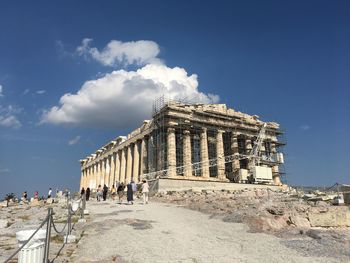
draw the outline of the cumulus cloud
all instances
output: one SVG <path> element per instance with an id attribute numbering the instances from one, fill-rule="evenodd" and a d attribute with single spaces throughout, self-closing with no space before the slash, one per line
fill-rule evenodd
<path id="1" fill-rule="evenodd" d="M 123 42 L 117 40 L 113 40 L 108 43 L 107 46 L 100 51 L 95 47 L 90 46 L 93 40 L 88 38 L 84 38 L 80 46 L 76 50 L 77 54 L 86 58 L 91 58 L 101 63 L 106 66 L 127 65 L 135 64 L 138 65 L 143 65 L 151 63 L 159 63 L 160 61 L 157 57 L 160 51 L 158 44 L 152 41 L 142 40 L 139 41 Z"/>
<path id="2" fill-rule="evenodd" d="M 181 99 L 186 98 L 194 102 L 211 103 L 216 103 L 219 99 L 218 95 L 206 94 L 198 91 L 198 85 L 197 74 L 188 75 L 185 69 L 178 67 L 171 68 L 161 64 L 149 64 L 135 71 L 131 71 L 119 70 L 109 73 L 98 79 L 85 82 L 76 94 L 67 93 L 60 98 L 59 105 L 45 111 L 41 117 L 41 123 L 64 124 L 104 127 L 126 128 L 133 127 L 143 120 L 150 117 L 151 110 L 154 99 L 164 94 L 171 99 Z"/>
<path id="3" fill-rule="evenodd" d="M 22 93 L 22 95 L 25 95 L 29 93 L 30 89 L 25 89 Z"/>
<path id="4" fill-rule="evenodd" d="M 38 90 L 37 89 L 36 94 L 41 95 L 47 92 L 45 91 L 47 90 Z"/>
<path id="5" fill-rule="evenodd" d="M 301 125 L 300 128 L 302 131 L 306 131 L 311 129 L 311 127 L 309 125 L 305 124 L 303 125 Z"/>
<path id="6" fill-rule="evenodd" d="M 0 97 L 1 97 L 5 96 L 3 94 L 3 87 L 4 86 L 0 85 Z"/>
<path id="7" fill-rule="evenodd" d="M 21 110 L 11 105 L 7 107 L 2 107 L 0 104 L 0 126 L 11 128 L 19 128 L 22 126 L 21 123 L 16 116 L 16 114 L 20 113 Z"/>
<path id="8" fill-rule="evenodd" d="M 68 145 L 73 145 L 77 144 L 80 140 L 81 136 L 76 136 L 76 137 L 68 141 Z"/>
<path id="9" fill-rule="evenodd" d="M 10 171 L 10 169 L 6 168 L 0 168 L 0 174 L 5 173 L 9 173 Z"/>

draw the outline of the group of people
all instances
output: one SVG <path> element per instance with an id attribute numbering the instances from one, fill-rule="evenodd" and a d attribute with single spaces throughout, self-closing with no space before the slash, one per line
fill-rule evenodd
<path id="1" fill-rule="evenodd" d="M 109 190 L 113 201 L 114 200 L 115 200 L 117 195 L 120 205 L 122 202 L 125 191 L 125 187 L 126 188 L 127 200 L 128 204 L 133 204 L 134 202 L 134 196 L 137 192 L 137 186 L 135 182 L 131 181 L 125 186 L 124 182 L 119 183 L 117 182 L 115 186 L 114 183 L 110 189 L 109 189 L 105 183 L 103 187 L 100 185 L 98 186 L 96 194 L 96 198 L 99 203 L 101 200 L 106 201 Z M 143 196 L 143 204 L 147 204 L 148 202 L 149 189 L 149 185 L 147 181 L 143 180 L 140 190 Z M 88 201 L 90 197 L 90 191 L 91 191 L 89 187 L 85 190 L 84 186 L 80 191 L 81 196 L 85 195 L 86 201 Z"/>
<path id="2" fill-rule="evenodd" d="M 35 191 L 33 195 L 33 199 L 36 200 L 45 200 L 49 199 L 53 197 L 52 190 L 52 188 L 49 188 L 48 193 L 46 199 L 45 196 L 39 196 L 39 191 Z M 27 191 L 22 192 L 21 201 L 26 202 L 28 202 L 28 195 Z M 67 188 L 64 193 L 66 197 L 67 197 L 68 194 L 69 196 L 69 192 Z M 56 189 L 56 198 L 58 195 L 58 189 Z"/>
<path id="3" fill-rule="evenodd" d="M 81 190 L 80 195 L 81 193 L 81 198 L 84 194 L 87 202 L 88 200 L 89 202 L 90 194 L 91 191 L 89 187 L 85 188 L 87 189 L 85 190 L 84 186 Z"/>

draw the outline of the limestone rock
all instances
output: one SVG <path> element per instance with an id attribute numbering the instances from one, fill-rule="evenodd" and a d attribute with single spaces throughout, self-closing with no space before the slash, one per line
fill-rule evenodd
<path id="1" fill-rule="evenodd" d="M 309 220 L 305 218 L 300 216 L 294 215 L 295 216 L 290 216 L 290 222 L 297 227 L 302 228 L 310 228 L 310 224 Z"/>
<path id="2" fill-rule="evenodd" d="M 0 219 L 0 229 L 7 228 L 8 224 L 8 220 L 4 219 Z"/>
<path id="3" fill-rule="evenodd" d="M 343 210 L 343 211 L 339 210 L 333 210 L 326 213 L 309 213 L 309 218 L 311 226 L 316 227 L 350 227 L 350 211 Z"/>

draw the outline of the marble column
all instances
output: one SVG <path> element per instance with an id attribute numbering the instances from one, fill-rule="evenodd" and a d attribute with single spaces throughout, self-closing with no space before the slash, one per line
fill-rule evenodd
<path id="1" fill-rule="evenodd" d="M 81 169 L 81 177 L 80 184 L 80 188 L 81 190 L 83 186 L 84 188 L 84 169 Z"/>
<path id="2" fill-rule="evenodd" d="M 114 183 L 116 183 L 116 181 L 120 182 L 120 175 L 121 165 L 120 158 L 121 160 L 121 155 L 120 151 L 117 151 L 115 154 L 115 179 Z"/>
<path id="3" fill-rule="evenodd" d="M 126 184 L 130 182 L 131 181 L 132 173 L 132 145 L 130 144 L 127 148 L 127 157 L 126 174 Z"/>
<path id="4" fill-rule="evenodd" d="M 223 140 L 223 130 L 217 130 L 216 139 L 216 147 L 217 159 L 217 163 L 218 179 L 224 180 L 225 178 L 226 180 L 225 169 L 224 151 Z"/>
<path id="5" fill-rule="evenodd" d="M 273 176 L 273 180 L 275 185 L 282 185 L 282 183 L 280 179 L 279 168 L 279 166 L 277 165 L 275 165 L 271 167 Z M 276 157 L 277 150 L 276 148 L 276 144 L 273 142 L 271 142 L 271 152 L 274 157 L 275 159 Z"/>
<path id="6" fill-rule="evenodd" d="M 238 147 L 238 143 L 237 134 L 233 132 L 232 131 L 231 140 L 231 150 L 233 155 L 238 155 L 239 153 Z M 240 168 L 240 163 L 238 159 L 234 159 L 232 163 L 232 170 L 236 176 L 238 172 L 238 171 Z"/>
<path id="7" fill-rule="evenodd" d="M 87 186 L 88 169 L 86 168 L 84 168 L 84 173 L 83 186 L 85 190 Z"/>
<path id="8" fill-rule="evenodd" d="M 101 161 L 101 177 L 102 181 L 101 185 L 103 188 L 104 184 L 108 183 L 107 182 L 106 173 L 106 160 L 103 158 Z"/>
<path id="9" fill-rule="evenodd" d="M 99 160 L 96 165 L 96 175 L 97 179 L 96 184 L 96 188 L 98 188 L 98 185 L 101 185 L 101 163 Z"/>
<path id="10" fill-rule="evenodd" d="M 147 137 L 143 137 L 141 143 L 141 149 L 140 151 L 141 155 L 140 172 L 141 175 L 148 173 L 148 141 L 147 143 L 148 138 Z"/>
<path id="11" fill-rule="evenodd" d="M 252 149 L 252 142 L 251 138 L 246 138 L 245 144 L 246 148 L 247 154 L 250 154 Z"/>
<path id="12" fill-rule="evenodd" d="M 175 129 L 173 128 L 168 128 L 167 133 L 167 150 L 168 170 L 168 174 L 166 174 L 170 177 L 176 176 L 176 146 Z"/>
<path id="13" fill-rule="evenodd" d="M 109 160 L 108 155 L 105 159 L 104 157 L 104 161 L 105 165 L 104 164 L 105 170 L 105 179 L 104 181 L 105 183 L 109 188 L 110 184 L 109 186 L 110 168 Z"/>
<path id="14" fill-rule="evenodd" d="M 115 154 L 113 153 L 109 156 L 110 162 L 110 174 L 109 183 L 109 187 L 112 187 L 112 185 L 115 185 Z"/>
<path id="15" fill-rule="evenodd" d="M 88 168 L 88 175 L 87 188 L 88 186 L 91 190 L 92 186 L 91 184 L 92 182 L 92 170 L 90 165 Z"/>
<path id="16" fill-rule="evenodd" d="M 97 187 L 96 184 L 97 184 L 96 177 L 96 163 L 93 163 L 92 166 L 92 186 L 91 190 L 96 188 Z"/>
<path id="17" fill-rule="evenodd" d="M 120 177 L 120 182 L 124 182 L 125 184 L 126 166 L 126 148 L 123 148 L 121 151 L 121 160 Z"/>
<path id="18" fill-rule="evenodd" d="M 134 143 L 133 158 L 133 170 L 132 179 L 133 179 L 135 183 L 139 182 L 139 172 L 140 156 L 139 141 L 137 141 Z"/>
<path id="19" fill-rule="evenodd" d="M 209 165 L 208 144 L 207 135 L 207 130 L 208 129 L 204 128 L 201 130 L 200 137 L 200 149 L 201 167 L 202 168 L 201 171 L 202 177 L 206 178 L 210 178 Z"/>
<path id="20" fill-rule="evenodd" d="M 183 133 L 183 153 L 184 171 L 184 175 L 185 177 L 189 177 L 192 176 L 192 161 L 191 156 L 192 158 L 191 146 L 191 142 L 190 131 L 186 130 L 184 130 Z"/>

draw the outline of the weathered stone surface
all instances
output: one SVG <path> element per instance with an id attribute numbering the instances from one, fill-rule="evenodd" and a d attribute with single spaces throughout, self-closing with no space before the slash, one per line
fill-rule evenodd
<path id="1" fill-rule="evenodd" d="M 311 225 L 310 224 L 309 220 L 303 217 L 296 215 L 292 215 L 294 216 L 290 216 L 290 222 L 294 225 L 299 228 L 310 228 Z"/>
<path id="2" fill-rule="evenodd" d="M 0 229 L 6 228 L 8 225 L 8 220 L 4 219 L 0 219 Z"/>
<path id="3" fill-rule="evenodd" d="M 341 227 L 345 226 L 350 227 L 350 211 L 343 210 L 337 209 L 338 210 L 333 210 L 326 213 L 309 213 L 309 218 L 311 226 L 316 227 Z"/>

